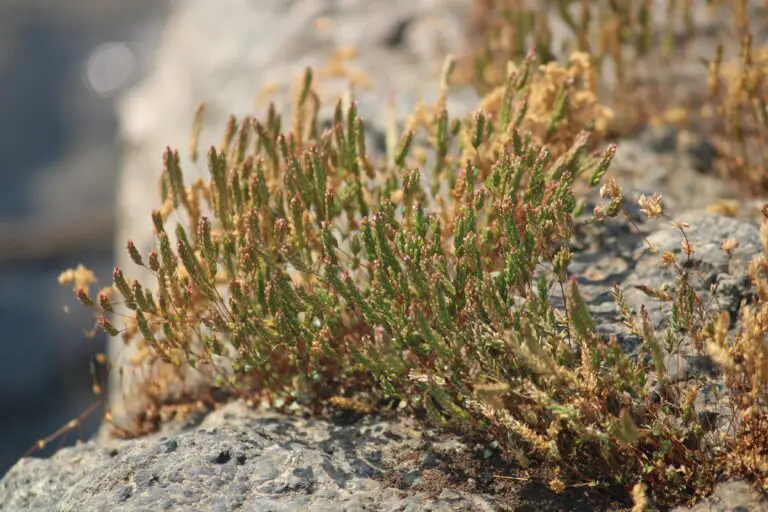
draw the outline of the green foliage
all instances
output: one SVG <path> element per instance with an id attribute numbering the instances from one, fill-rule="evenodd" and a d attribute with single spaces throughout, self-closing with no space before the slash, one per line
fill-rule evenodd
<path id="1" fill-rule="evenodd" d="M 594 152 L 588 130 L 595 119 L 568 116 L 578 110 L 571 95 L 559 93 L 547 117 L 529 109 L 532 84 L 553 83 L 568 74 L 552 67 L 536 72 L 530 59 L 510 72 L 502 93 L 484 101 L 485 108 L 466 119 L 450 120 L 441 99 L 433 110 L 422 105 L 387 156 L 373 156 L 365 148 L 365 129 L 355 104 L 337 104 L 331 127 L 322 133 L 316 114 L 318 102 L 309 71 L 296 101 L 292 131 L 283 134 L 281 117 L 272 108 L 265 125 L 253 118 L 231 119 L 220 147 L 207 150 L 211 182 L 198 181 L 185 188 L 177 152 L 166 150 L 162 208 L 152 215 L 159 247 L 145 258 L 129 243 L 130 258 L 157 278 L 154 288 L 127 279 L 119 268 L 114 273 L 115 288 L 131 311 L 121 332 L 127 341 L 141 341 L 154 357 L 171 363 L 215 367 L 218 384 L 277 405 L 296 402 L 308 405 L 349 402 L 358 392 L 396 402 L 401 409 L 424 413 L 433 422 L 495 441 L 502 453 L 525 465 L 533 457 L 561 464 L 569 481 L 610 480 L 627 486 L 646 481 L 659 503 L 672 502 L 708 489 L 714 480 L 716 451 L 698 449 L 706 443 L 696 415 L 680 413 L 682 403 L 674 393 L 660 397 L 649 374 L 666 381 L 662 347 L 646 317 L 634 318 L 618 288 L 615 294 L 625 325 L 642 338 L 650 359 L 628 357 L 615 339 L 602 336 L 568 269 L 579 192 L 600 185 L 616 147 Z M 97 306 L 86 294 L 83 303 L 111 314 L 112 301 L 100 294 Z M 419 153 L 436 156 L 434 172 L 426 177 Z M 187 218 L 170 233 L 165 224 L 183 214 Z M 621 191 L 612 181 L 607 194 L 620 203 Z M 103 316 L 99 324 L 113 335 L 118 330 Z M 551 297 L 562 294 L 566 308 L 555 308 Z M 582 57 L 574 72 L 589 70 Z M 712 329 L 704 319 L 693 327 Z M 607 216 L 621 213 L 613 206 Z"/>

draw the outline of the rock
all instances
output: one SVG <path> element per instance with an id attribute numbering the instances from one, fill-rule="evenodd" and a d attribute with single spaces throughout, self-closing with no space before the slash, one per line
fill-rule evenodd
<path id="1" fill-rule="evenodd" d="M 652 321 L 658 329 L 662 326 L 669 313 L 669 305 L 652 299 L 635 287 L 647 286 L 656 291 L 666 284 L 671 292 L 675 290 L 676 274 L 674 268 L 661 266 L 661 255 L 666 251 L 672 252 L 677 258 L 677 262 L 681 269 L 689 274 L 689 284 L 701 295 L 703 303 L 708 307 L 720 306 L 735 315 L 743 299 L 748 298 L 749 284 L 747 277 L 748 262 L 762 251 L 762 244 L 756 224 L 715 214 L 704 213 L 699 211 L 680 215 L 678 220 L 689 223 L 690 227 L 685 229 L 686 237 L 695 250 L 690 259 L 682 252 L 681 245 L 684 239 L 680 230 L 668 224 L 662 225 L 646 239 L 658 250 L 656 254 L 651 253 L 647 244 L 639 248 L 633 258 L 635 262 L 634 271 L 623 286 L 628 302 L 638 310 L 641 305 L 646 305 Z M 730 238 L 738 244 L 730 255 L 721 249 L 721 243 Z M 710 286 L 717 283 L 716 296 L 710 294 Z"/>
<path id="2" fill-rule="evenodd" d="M 678 133 L 671 128 L 662 126 L 647 128 L 635 137 L 620 140 L 617 145 L 617 151 L 611 165 L 609 173 L 616 177 L 619 184 L 624 188 L 625 196 L 629 201 L 636 203 L 638 196 L 642 193 L 648 195 L 658 192 L 663 195 L 665 207 L 679 212 L 705 208 L 723 199 L 737 199 L 743 195 L 737 187 L 720 179 L 712 173 L 703 173 L 700 169 L 707 164 L 704 156 L 678 143 Z"/>
<path id="3" fill-rule="evenodd" d="M 679 134 L 678 141 L 678 149 L 684 152 L 690 157 L 695 169 L 704 174 L 708 174 L 714 169 L 715 161 L 717 154 L 717 149 L 709 140 L 702 136 L 689 131 L 683 131 Z"/>
<path id="4" fill-rule="evenodd" d="M 679 507 L 674 509 L 673 512 L 762 512 L 768 510 L 768 497 L 764 494 L 761 495 L 745 482 L 736 480 L 720 484 L 715 490 L 712 496 L 691 507 Z"/>
<path id="5" fill-rule="evenodd" d="M 130 511 L 163 510 L 303 510 L 499 510 L 494 498 L 482 494 L 444 489 L 437 493 L 399 490 L 386 484 L 383 477 L 394 471 L 402 475 L 404 487 L 417 486 L 421 463 L 425 469 L 436 466 L 434 462 L 402 461 L 402 454 L 418 453 L 429 430 L 417 431 L 410 420 L 391 420 L 369 417 L 352 426 L 338 426 L 323 420 L 307 420 L 252 411 L 240 403 L 232 403 L 211 414 L 198 427 L 126 441 L 111 441 L 103 445 L 93 441 L 62 450 L 50 459 L 23 459 L 0 481 L 0 500 L 5 510 L 77 511 L 92 510 Z M 432 442 L 427 449 L 422 448 L 423 458 L 440 461 L 442 456 L 436 453 L 455 450 L 455 443 Z"/>
<path id="6" fill-rule="evenodd" d="M 233 402 L 210 414 L 197 426 L 167 425 L 165 432 L 133 440 L 91 441 L 63 449 L 49 459 L 30 458 L 19 461 L 0 482 L 0 510 L 68 512 L 104 510 L 123 512 L 154 510 L 275 511 L 415 511 L 568 510 L 625 510 L 629 502 L 617 502 L 613 491 L 600 492 L 573 489 L 558 495 L 525 479 L 499 480 L 493 475 L 500 470 L 479 461 L 486 450 L 482 445 L 473 448 L 410 419 L 366 416 L 353 425 L 339 425 L 321 419 L 304 419 L 249 409 L 240 402 Z M 744 483 L 737 481 L 721 484 L 712 496 L 693 508 L 677 508 L 677 512 L 766 510 L 766 500 Z"/>
<path id="7" fill-rule="evenodd" d="M 675 127 L 670 125 L 661 125 L 657 126 L 648 126 L 642 131 L 639 138 L 652 152 L 661 154 L 672 153 L 677 149 L 679 133 Z"/>
<path id="8" fill-rule="evenodd" d="M 713 376 L 717 373 L 714 362 L 708 355 L 695 354 L 693 355 L 682 355 L 678 357 L 670 357 L 667 363 L 667 370 L 669 373 L 670 380 L 674 382 L 686 380 L 704 375 Z"/>

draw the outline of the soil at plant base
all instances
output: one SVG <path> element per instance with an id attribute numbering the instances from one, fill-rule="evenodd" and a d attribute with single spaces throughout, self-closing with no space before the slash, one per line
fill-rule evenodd
<path id="1" fill-rule="evenodd" d="M 422 492 L 435 499 L 448 489 L 468 493 L 481 493 L 494 496 L 505 509 L 519 511 L 538 511 L 547 512 L 585 510 L 596 511 L 622 511 L 631 509 L 631 498 L 624 488 L 619 487 L 599 486 L 595 484 L 567 486 L 561 493 L 555 491 L 545 484 L 558 476 L 557 468 L 549 464 L 534 464 L 527 468 L 515 468 L 513 463 L 503 461 L 498 456 L 484 457 L 482 453 L 465 450 L 445 455 L 437 466 L 425 469 L 415 481 L 409 485 L 401 472 L 390 472 L 381 482 L 399 489 Z M 403 455 L 403 463 L 408 458 L 419 457 L 419 454 Z"/>

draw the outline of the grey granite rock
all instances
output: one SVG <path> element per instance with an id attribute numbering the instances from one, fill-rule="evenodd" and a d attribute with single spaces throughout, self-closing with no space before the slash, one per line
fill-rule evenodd
<path id="1" fill-rule="evenodd" d="M 134 440 L 99 443 L 92 441 L 62 450 L 50 459 L 25 459 L 19 462 L 0 483 L 0 509 L 12 511 L 136 511 L 159 510 L 190 511 L 204 510 L 231 511 L 400 510 L 496 510 L 500 507 L 492 497 L 446 489 L 436 495 L 390 487 L 381 478 L 392 471 L 414 475 L 430 467 L 428 460 L 456 447 L 454 442 L 436 442 L 424 449 L 424 437 L 430 431 L 416 430 L 411 421 L 367 418 L 352 426 L 338 426 L 326 421 L 302 419 L 252 411 L 239 403 L 232 403 L 211 414 L 197 427 Z M 403 454 L 422 453 L 411 462 L 403 462 Z"/>
<path id="2" fill-rule="evenodd" d="M 674 509 L 673 512 L 761 512 L 768 511 L 768 498 L 764 493 L 762 495 L 746 483 L 742 481 L 730 481 L 722 484 L 718 486 L 712 496 L 691 507 L 679 507 Z"/>
<path id="3" fill-rule="evenodd" d="M 80 512 L 103 511 L 135 512 L 162 510 L 186 512 L 199 511 L 415 511 L 568 510 L 623 510 L 627 506 L 608 497 L 591 501 L 580 499 L 578 495 L 557 495 L 540 487 L 521 485 L 511 492 L 500 485 L 488 485 L 494 480 L 493 471 L 473 474 L 467 465 L 445 465 L 473 451 L 454 437 L 443 435 L 412 420 L 368 416 L 348 425 L 254 411 L 235 401 L 210 414 L 197 426 L 166 425 L 165 432 L 139 439 L 118 441 L 91 441 L 61 450 L 50 459 L 22 459 L 0 482 L 0 511 Z M 733 481 L 719 486 L 713 496 L 693 508 L 677 508 L 675 512 L 729 511 L 752 512 L 766 510 L 766 500 L 743 482 Z M 442 471 L 454 477 L 453 483 L 433 477 Z"/>
<path id="4" fill-rule="evenodd" d="M 630 304 L 638 308 L 642 303 L 647 306 L 652 320 L 657 327 L 661 326 L 668 313 L 668 305 L 651 299 L 635 287 L 641 284 L 657 290 L 666 283 L 671 291 L 675 289 L 675 271 L 670 267 L 662 267 L 660 257 L 666 251 L 670 251 L 677 257 L 678 265 L 689 274 L 689 284 L 701 294 L 703 302 L 711 307 L 719 306 L 735 315 L 742 301 L 749 293 L 747 270 L 750 260 L 763 250 L 758 228 L 755 224 L 717 214 L 711 214 L 700 211 L 673 217 L 690 225 L 684 230 L 695 251 L 689 259 L 682 251 L 681 244 L 685 239 L 680 230 L 666 223 L 661 224 L 646 240 L 658 250 L 657 254 L 652 254 L 647 245 L 641 246 L 632 259 L 636 262 L 634 271 L 625 284 L 625 291 Z M 729 239 L 736 241 L 738 245 L 730 255 L 721 249 L 721 243 Z M 715 296 L 710 293 L 710 285 L 717 285 Z"/>
<path id="5" fill-rule="evenodd" d="M 672 208 L 678 212 L 705 208 L 721 199 L 738 199 L 741 193 L 735 185 L 724 182 L 712 173 L 705 173 L 700 169 L 712 166 L 712 156 L 707 156 L 707 143 L 686 132 L 681 134 L 675 128 L 668 126 L 653 127 L 649 126 L 636 136 L 621 140 L 618 144 L 617 152 L 611 165 L 610 173 L 617 177 L 621 185 L 626 187 L 625 194 L 635 202 L 640 192 L 649 195 L 657 191 L 664 196 L 666 208 Z"/>

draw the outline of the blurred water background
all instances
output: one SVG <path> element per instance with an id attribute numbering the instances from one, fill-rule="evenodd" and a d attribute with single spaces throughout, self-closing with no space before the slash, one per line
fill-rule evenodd
<path id="1" fill-rule="evenodd" d="M 31 446 L 77 416 L 94 402 L 90 369 L 92 355 L 103 350 L 103 337 L 90 341 L 84 334 L 93 319 L 72 300 L 71 289 L 60 287 L 56 279 L 61 270 L 82 263 L 91 268 L 107 283 L 113 264 L 113 249 L 115 184 L 120 163 L 115 101 L 151 68 L 151 56 L 168 6 L 162 0 L 0 0 L 0 477 Z M 100 420 L 97 413 L 64 439 L 54 440 L 44 454 L 63 443 L 70 444 L 93 433 Z"/>

